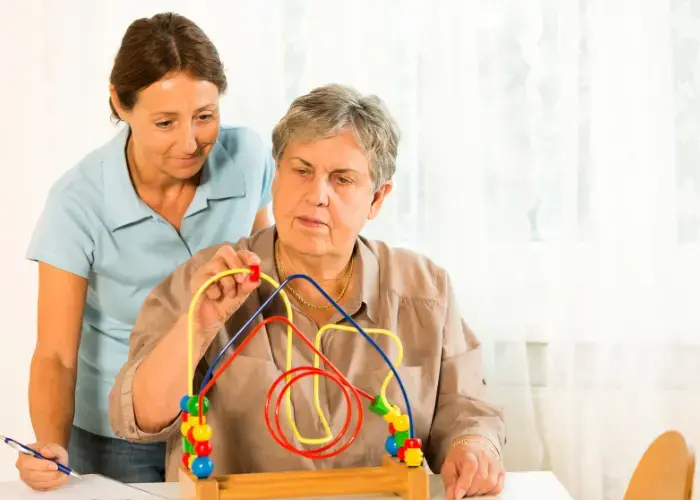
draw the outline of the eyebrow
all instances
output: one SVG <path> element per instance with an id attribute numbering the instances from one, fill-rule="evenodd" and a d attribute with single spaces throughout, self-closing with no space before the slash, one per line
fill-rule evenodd
<path id="1" fill-rule="evenodd" d="M 340 168 L 334 169 L 333 168 L 332 173 L 340 173 L 342 174 L 349 173 L 360 174 L 357 170 L 347 167 Z M 293 157 L 289 160 L 296 160 L 311 168 L 314 168 L 314 165 L 306 160 L 300 157 Z"/>
<path id="2" fill-rule="evenodd" d="M 160 112 L 155 112 L 150 115 L 152 116 L 177 116 L 178 114 L 177 112 L 171 111 L 158 111 Z M 215 104 L 209 104 L 204 106 L 203 106 L 195 110 L 195 114 L 199 113 L 205 110 L 211 109 L 215 109 Z"/>

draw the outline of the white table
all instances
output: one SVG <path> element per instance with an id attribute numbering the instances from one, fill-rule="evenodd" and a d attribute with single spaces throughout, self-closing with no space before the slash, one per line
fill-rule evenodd
<path id="1" fill-rule="evenodd" d="M 551 472 L 538 472 L 507 472 L 504 491 L 501 495 L 494 497 L 475 497 L 481 500 L 491 499 L 510 500 L 573 500 L 563 486 Z M 180 500 L 179 483 L 159 483 L 157 484 L 139 484 L 135 486 L 171 500 Z M 437 475 L 430 475 L 431 500 L 444 500 L 444 490 L 441 477 Z M 390 495 L 362 495 L 363 500 L 382 500 L 396 498 Z M 351 496 L 337 498 L 349 499 Z M 359 498 L 353 494 L 352 498 Z"/>

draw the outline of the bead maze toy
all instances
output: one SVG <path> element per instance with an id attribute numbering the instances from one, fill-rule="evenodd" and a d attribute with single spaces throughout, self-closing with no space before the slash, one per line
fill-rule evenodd
<path id="1" fill-rule="evenodd" d="M 188 316 L 188 393 L 180 400 L 182 444 L 183 452 L 179 475 L 180 484 L 187 497 L 198 500 L 242 500 L 381 493 L 399 494 L 406 500 L 429 500 L 428 471 L 422 467 L 423 455 L 421 439 L 415 437 L 411 408 L 406 391 L 393 363 L 369 334 L 388 335 L 398 346 L 396 365 L 400 364 L 403 353 L 402 343 L 394 333 L 380 329 L 363 329 L 309 276 L 302 274 L 289 275 L 281 284 L 255 267 L 232 269 L 213 276 L 198 289 L 191 300 Z M 269 387 L 264 408 L 265 422 L 274 440 L 288 451 L 315 460 L 333 457 L 350 447 L 359 433 L 363 420 L 362 398 L 368 399 L 370 412 L 384 419 L 388 425 L 389 433 L 385 443 L 386 452 L 381 465 L 355 468 L 308 471 L 267 472 L 212 476 L 214 468 L 211 439 L 213 430 L 205 419 L 211 405 L 206 395 L 220 376 L 264 325 L 279 321 L 287 325 L 287 370 Z M 194 319 L 197 302 L 206 289 L 221 278 L 235 274 L 247 274 L 249 279 L 255 281 L 264 280 L 275 289 L 272 294 L 225 345 L 209 368 L 196 395 L 193 389 L 193 349 Z M 344 376 L 320 351 L 320 339 L 330 328 L 360 333 L 377 350 L 389 367 L 389 372 L 382 385 L 380 394 L 374 397 L 351 384 Z M 330 324 L 319 328 L 314 344 L 302 334 L 292 322 L 292 307 L 283 288 L 294 279 L 307 279 L 353 326 Z M 319 438 L 305 438 L 300 435 L 293 418 L 291 406 L 291 389 L 294 382 L 313 375 L 315 405 L 326 436 Z M 335 439 L 318 400 L 318 376 L 327 377 L 341 388 L 347 407 L 345 424 Z M 228 349 L 278 294 L 286 305 L 287 317 L 269 317 L 258 323 L 214 374 L 215 369 Z M 314 366 L 291 367 L 292 334 L 297 335 L 314 353 Z M 280 421 L 280 408 L 284 399 L 286 406 L 286 415 L 293 433 L 301 444 L 323 446 L 309 450 L 295 448 L 283 434 Z M 403 395 L 406 413 L 386 399 L 386 390 L 393 375 Z M 348 431 L 351 422 L 353 399 L 357 407 L 357 422 L 354 430 L 344 444 L 331 451 Z M 285 380 L 272 410 L 271 402 L 274 392 Z M 323 360 L 328 370 L 319 369 L 319 360 Z M 274 410 L 274 426 L 271 421 L 270 411 Z"/>

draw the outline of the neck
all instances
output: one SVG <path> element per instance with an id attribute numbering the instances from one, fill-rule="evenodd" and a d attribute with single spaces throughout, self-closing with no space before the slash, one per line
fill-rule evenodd
<path id="1" fill-rule="evenodd" d="M 353 251 L 353 247 L 337 254 L 333 254 L 322 257 L 310 256 L 297 252 L 292 248 L 286 246 L 279 240 L 278 245 L 280 263 L 286 275 L 289 276 L 293 274 L 305 274 L 311 277 L 322 286 L 329 283 L 338 282 L 340 287 L 344 285 Z M 300 283 L 298 281 L 294 286 L 299 287 Z"/>

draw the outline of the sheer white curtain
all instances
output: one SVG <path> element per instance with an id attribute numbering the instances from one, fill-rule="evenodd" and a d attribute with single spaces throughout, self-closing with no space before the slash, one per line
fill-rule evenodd
<path id="1" fill-rule="evenodd" d="M 3 214 L 21 206 L 24 220 L 15 221 L 4 270 L 10 280 L 33 278 L 33 267 L 17 267 L 50 183 L 72 163 L 115 132 L 108 119 L 107 82 L 112 58 L 128 22 L 161 10 L 175 10 L 197 21 L 217 44 L 226 63 L 231 86 L 222 106 L 226 122 L 253 125 L 265 138 L 292 98 L 320 84 L 339 81 L 382 96 L 398 120 L 404 133 L 394 192 L 379 220 L 369 226 L 366 234 L 427 253 L 451 271 L 465 316 L 484 343 L 493 398 L 505 405 L 510 433 L 505 458 L 510 469 L 552 468 L 577 499 L 619 498 L 645 445 L 666 428 L 677 428 L 700 444 L 700 314 L 696 308 L 700 261 L 700 2 L 693 0 L 519 0 L 441 1 L 430 0 L 329 2 L 324 0 L 106 2 L 37 0 L 2 4 L 2 40 L 12 47 L 2 93 L 7 114 L 1 139 L 14 182 L 3 183 Z M 33 338 L 33 281 L 19 285 L 23 293 L 3 289 L 3 312 L 21 338 Z M 24 364 L 7 392 L 26 382 Z M 20 360 L 28 361 L 30 342 L 25 342 Z"/>

